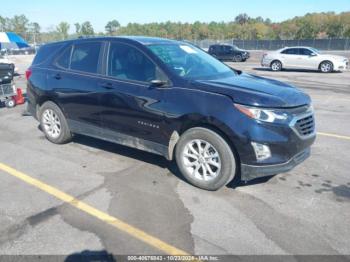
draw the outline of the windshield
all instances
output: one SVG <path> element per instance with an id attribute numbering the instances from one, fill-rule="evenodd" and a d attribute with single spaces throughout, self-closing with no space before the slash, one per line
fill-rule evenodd
<path id="1" fill-rule="evenodd" d="M 171 70 L 177 75 L 183 78 L 188 79 L 216 79 L 236 75 L 235 71 L 230 68 L 202 50 L 191 45 L 183 44 L 163 44 L 159 45 L 158 44 L 154 45 L 149 45 L 148 48 L 165 63 L 167 67 Z"/>
<path id="2" fill-rule="evenodd" d="M 310 48 L 311 51 L 317 54 L 320 54 L 320 51 L 318 49 L 314 48 Z"/>

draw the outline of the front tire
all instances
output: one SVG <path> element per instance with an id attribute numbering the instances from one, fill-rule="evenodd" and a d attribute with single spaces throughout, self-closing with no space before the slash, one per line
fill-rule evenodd
<path id="1" fill-rule="evenodd" d="M 234 60 L 236 62 L 242 62 L 243 58 L 241 55 L 235 55 Z"/>
<path id="2" fill-rule="evenodd" d="M 72 139 L 72 135 L 70 131 L 66 120 L 61 110 L 54 102 L 48 101 L 43 104 L 40 108 L 39 117 L 40 115 L 40 124 L 41 128 L 45 135 L 47 139 L 53 143 L 58 144 L 63 144 L 67 143 Z"/>
<path id="3" fill-rule="evenodd" d="M 272 62 L 270 66 L 271 70 L 275 72 L 283 70 L 282 69 L 282 63 L 280 61 L 276 60 Z"/>
<path id="4" fill-rule="evenodd" d="M 236 172 L 237 160 L 228 143 L 217 133 L 209 129 L 198 127 L 187 130 L 183 135 L 182 135 L 176 147 L 176 162 L 182 174 L 188 182 L 197 187 L 207 190 L 213 191 L 217 190 L 231 182 L 235 176 Z"/>
<path id="5" fill-rule="evenodd" d="M 334 69 L 333 63 L 329 61 L 325 61 L 321 63 L 319 67 L 320 71 L 323 73 L 328 73 L 333 72 L 333 67 Z"/>

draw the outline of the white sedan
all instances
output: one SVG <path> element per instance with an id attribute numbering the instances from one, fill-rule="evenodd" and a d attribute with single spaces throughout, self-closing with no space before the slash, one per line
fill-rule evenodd
<path id="1" fill-rule="evenodd" d="M 349 60 L 345 57 L 334 55 L 325 54 L 321 54 L 318 50 L 310 47 L 302 47 L 288 47 L 275 51 L 264 54 L 261 63 L 262 67 L 270 67 L 272 71 L 279 71 L 283 69 L 297 69 L 318 70 L 322 72 L 327 73 L 334 71 L 342 71 L 346 69 L 349 64 Z"/>

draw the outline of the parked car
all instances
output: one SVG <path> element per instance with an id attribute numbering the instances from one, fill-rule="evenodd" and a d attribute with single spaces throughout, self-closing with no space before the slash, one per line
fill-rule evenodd
<path id="1" fill-rule="evenodd" d="M 81 134 L 121 144 L 164 156 L 169 160 L 175 159 L 182 174 L 191 184 L 207 190 L 216 190 L 226 185 L 234 179 L 248 181 L 256 178 L 288 171 L 309 157 L 311 146 L 315 139 L 314 114 L 309 96 L 302 91 L 288 84 L 236 71 L 227 66 L 200 49 L 187 43 L 157 38 L 135 37 L 105 37 L 101 38 L 71 40 L 44 45 L 39 50 L 31 66 L 26 73 L 28 81 L 27 95 L 29 112 L 40 121 L 41 128 L 49 141 L 58 144 L 68 143 L 74 134 Z"/>
<path id="2" fill-rule="evenodd" d="M 209 48 L 208 53 L 220 60 L 225 61 L 245 62 L 250 56 L 249 52 L 245 50 L 243 50 L 234 45 L 217 44 L 215 45 L 211 45 Z"/>
<path id="3" fill-rule="evenodd" d="M 28 47 L 24 48 L 12 49 L 9 50 L 9 54 L 14 55 L 24 55 L 35 54 L 36 52 L 36 51 L 35 47 Z"/>
<path id="4" fill-rule="evenodd" d="M 269 52 L 263 55 L 261 63 L 262 67 L 270 67 L 272 71 L 279 71 L 283 69 L 299 69 L 314 70 L 318 70 L 324 73 L 327 73 L 335 71 L 341 71 L 345 70 L 348 66 L 349 60 L 345 57 L 335 55 L 325 54 L 320 53 L 317 49 L 310 47 L 304 47 L 287 47 L 273 52 Z"/>

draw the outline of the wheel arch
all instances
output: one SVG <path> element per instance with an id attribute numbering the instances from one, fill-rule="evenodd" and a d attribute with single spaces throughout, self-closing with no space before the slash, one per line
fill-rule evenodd
<path id="1" fill-rule="evenodd" d="M 40 119 L 39 112 L 40 114 L 40 109 L 44 103 L 49 102 L 51 102 L 58 106 L 62 112 L 65 118 L 66 116 L 65 112 L 61 106 L 57 101 L 57 100 L 52 97 L 45 95 L 44 96 L 40 96 L 37 101 L 36 107 L 36 111 L 37 119 Z"/>
<path id="2" fill-rule="evenodd" d="M 283 62 L 279 59 L 273 59 L 270 63 L 270 68 L 274 62 L 280 62 L 281 64 L 282 69 L 283 67 Z"/>
<path id="3" fill-rule="evenodd" d="M 171 161 L 173 159 L 177 144 L 181 136 L 188 130 L 192 128 L 199 127 L 208 129 L 218 134 L 227 142 L 236 158 L 237 177 L 240 179 L 240 162 L 241 164 L 240 156 L 238 152 L 237 148 L 231 138 L 230 129 L 225 124 L 218 120 L 214 118 L 209 118 L 201 117 L 197 115 L 190 115 L 192 116 L 187 116 L 183 118 L 181 122 L 182 124 L 178 130 L 173 132 L 173 137 L 177 137 L 175 143 L 171 146 L 169 146 L 169 156 Z"/>
<path id="4" fill-rule="evenodd" d="M 326 62 L 331 63 L 333 70 L 334 68 L 334 64 L 331 60 L 325 59 L 326 60 L 322 60 L 319 64 L 318 69 L 320 70 L 321 69 L 321 65 Z"/>

